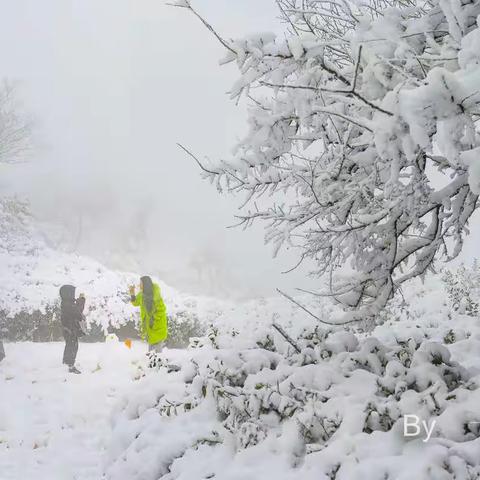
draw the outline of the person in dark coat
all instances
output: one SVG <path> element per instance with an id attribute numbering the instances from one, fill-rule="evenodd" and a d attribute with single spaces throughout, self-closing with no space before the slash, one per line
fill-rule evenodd
<path id="1" fill-rule="evenodd" d="M 82 293 L 77 300 L 75 297 L 75 287 L 71 285 L 64 285 L 60 288 L 61 308 L 61 320 L 65 342 L 65 348 L 63 358 L 63 363 L 67 365 L 71 373 L 77 374 L 81 373 L 75 366 L 75 362 L 78 349 L 78 338 L 84 334 L 81 327 L 81 323 L 83 319 L 83 312 L 85 304 L 85 298 Z"/>
<path id="2" fill-rule="evenodd" d="M 1 339 L 0 341 L 0 363 L 5 357 L 5 353 L 3 343 Z"/>

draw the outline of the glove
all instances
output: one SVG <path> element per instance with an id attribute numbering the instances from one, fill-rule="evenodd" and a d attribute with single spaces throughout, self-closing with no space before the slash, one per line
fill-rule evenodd
<path id="1" fill-rule="evenodd" d="M 135 296 L 135 287 L 134 285 L 130 285 L 129 288 L 129 294 L 133 296 L 134 294 Z"/>

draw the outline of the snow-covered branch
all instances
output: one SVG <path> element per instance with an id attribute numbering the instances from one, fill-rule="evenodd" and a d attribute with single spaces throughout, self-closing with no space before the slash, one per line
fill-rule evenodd
<path id="1" fill-rule="evenodd" d="M 427 3 L 389 1 L 355 3 L 346 1 L 277 0 L 287 31 L 286 36 L 258 35 L 227 43 L 229 60 L 236 60 L 240 75 L 231 92 L 232 98 L 249 100 L 248 132 L 232 157 L 208 168 L 205 176 L 215 179 L 218 189 L 248 194 L 238 221 L 246 227 L 256 220 L 267 221 L 266 239 L 274 244 L 276 253 L 287 242 L 300 248 L 300 256 L 315 261 L 315 274 L 328 276 L 329 294 L 351 312 L 344 321 L 376 315 L 406 280 L 426 274 L 442 255 L 449 260 L 460 253 L 470 217 L 477 208 L 480 191 L 480 140 L 476 125 L 480 100 L 480 32 L 476 20 L 480 12 L 480 1 L 473 0 L 453 6 L 437 0 Z M 438 181 L 439 173 L 445 177 L 443 182 Z"/>

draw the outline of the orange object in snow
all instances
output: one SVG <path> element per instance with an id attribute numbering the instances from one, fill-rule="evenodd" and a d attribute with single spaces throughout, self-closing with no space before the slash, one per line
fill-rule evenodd
<path id="1" fill-rule="evenodd" d="M 132 344 L 132 340 L 130 339 L 126 339 L 124 342 L 124 343 L 127 347 L 127 348 L 131 349 Z"/>

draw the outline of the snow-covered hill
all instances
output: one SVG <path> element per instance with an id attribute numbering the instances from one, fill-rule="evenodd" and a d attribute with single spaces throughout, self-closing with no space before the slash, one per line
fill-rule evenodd
<path id="1" fill-rule="evenodd" d="M 100 324 L 106 329 L 109 325 L 118 326 L 136 318 L 135 311 L 129 304 L 128 285 L 139 283 L 139 274 L 112 270 L 93 259 L 64 251 L 47 237 L 29 214 L 27 206 L 16 199 L 0 199 L 0 311 L 11 317 L 22 312 L 45 311 L 57 303 L 59 287 L 66 283 L 76 285 L 78 293 L 83 292 L 87 298 L 86 314 L 88 322 Z M 169 308 L 169 313 L 173 315 L 178 311 L 189 310 L 196 316 L 208 320 L 213 312 L 217 311 L 219 302 L 208 298 L 192 296 L 178 292 L 157 279 L 161 286 L 163 295 Z"/>

